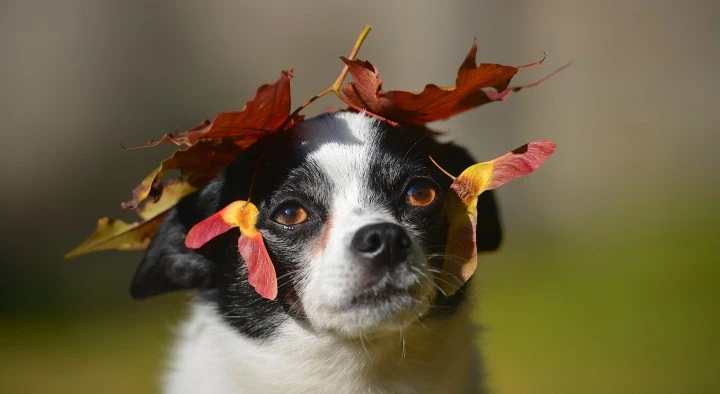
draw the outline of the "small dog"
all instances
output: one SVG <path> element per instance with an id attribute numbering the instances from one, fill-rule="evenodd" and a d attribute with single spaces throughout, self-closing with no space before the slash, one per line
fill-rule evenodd
<path id="1" fill-rule="evenodd" d="M 482 393 L 484 389 L 470 302 L 466 299 L 469 283 L 456 285 L 460 288 L 452 297 L 445 294 L 438 283 L 451 280 L 441 269 L 448 227 L 444 201 L 452 180 L 429 161 L 429 155 L 455 175 L 476 162 L 458 145 L 438 142 L 429 129 L 402 125 L 395 127 L 360 113 L 339 112 L 313 118 L 253 145 L 203 189 L 184 198 L 166 217 L 133 278 L 131 293 L 136 300 L 178 289 L 198 288 L 190 317 L 182 327 L 164 383 L 165 393 Z M 247 199 L 249 194 L 261 213 L 256 227 L 261 231 L 278 276 L 278 298 L 273 301 L 260 297 L 247 281 L 247 269 L 237 250 L 237 228 L 216 238 L 197 251 L 183 246 L 189 228 L 236 200 Z M 502 234 L 493 192 L 485 191 L 478 200 L 477 245 L 480 252 L 498 248 Z"/>

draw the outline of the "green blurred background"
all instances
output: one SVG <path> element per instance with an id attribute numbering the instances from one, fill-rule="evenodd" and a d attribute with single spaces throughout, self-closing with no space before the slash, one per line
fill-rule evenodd
<path id="1" fill-rule="evenodd" d="M 548 54 L 545 66 L 520 73 L 516 82 L 530 82 L 571 60 L 574 64 L 543 86 L 435 125 L 483 159 L 493 158 L 532 139 L 557 139 L 560 150 L 539 172 L 499 190 L 507 239 L 500 252 L 482 257 L 476 279 L 478 319 L 485 327 L 480 344 L 488 359 L 490 385 L 497 394 L 682 393 L 720 393 L 720 289 L 720 175 L 715 152 L 720 142 L 719 80 L 720 3 L 712 1 L 433 1 L 287 2 L 201 1 L 1 1 L 0 6 L 0 129 L 4 145 L 0 165 L 0 393 L 155 393 L 174 327 L 184 314 L 185 294 L 175 294 L 133 303 L 126 291 L 140 253 L 100 253 L 64 262 L 60 257 L 88 235 L 100 215 L 129 216 L 118 207 L 133 187 L 170 149 L 124 151 L 119 144 L 135 145 L 166 132 L 187 128 L 222 111 L 240 108 L 260 83 L 274 81 L 282 68 L 294 67 L 293 96 L 297 104 L 331 83 L 342 65 L 336 56 L 347 53 L 364 23 L 374 27 L 359 56 L 374 61 L 389 88 L 417 90 L 430 81 L 449 85 L 474 36 L 479 40 L 479 59 L 519 66 Z M 328 100 L 310 108 L 310 115 L 335 102 Z"/>

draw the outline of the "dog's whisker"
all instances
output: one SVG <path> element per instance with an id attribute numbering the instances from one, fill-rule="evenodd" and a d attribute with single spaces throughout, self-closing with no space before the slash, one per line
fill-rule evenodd
<path id="1" fill-rule="evenodd" d="M 276 279 L 278 282 L 283 279 L 290 276 L 300 273 L 302 271 L 299 269 L 293 269 L 295 270 L 291 270 L 282 275 L 278 276 Z"/>
<path id="2" fill-rule="evenodd" d="M 458 284 L 448 280 L 438 275 L 433 275 L 434 279 L 445 284 L 449 286 L 456 292 L 460 293 L 465 294 L 465 291 L 462 289 L 463 285 L 458 285 Z M 447 297 L 447 294 L 444 295 Z"/>
<path id="3" fill-rule="evenodd" d="M 448 296 L 446 292 L 442 289 L 442 287 L 433 281 L 432 284 L 445 298 L 448 298 Z"/>
<path id="4" fill-rule="evenodd" d="M 434 134 L 433 133 L 428 131 L 423 135 L 416 140 L 407 150 L 404 156 L 403 155 L 403 159 L 404 161 L 416 145 L 428 137 L 432 136 Z"/>
<path id="5" fill-rule="evenodd" d="M 366 355 L 368 360 L 370 360 L 370 354 L 366 346 L 365 347 L 365 342 L 364 337 L 365 339 L 366 334 L 364 329 L 361 329 L 360 335 L 359 337 L 361 345 Z"/>
<path id="6" fill-rule="evenodd" d="M 400 361 L 400 367 L 404 364 L 406 356 L 406 339 L 404 329 L 405 328 L 401 328 L 400 332 L 402 344 L 401 356 Z"/>

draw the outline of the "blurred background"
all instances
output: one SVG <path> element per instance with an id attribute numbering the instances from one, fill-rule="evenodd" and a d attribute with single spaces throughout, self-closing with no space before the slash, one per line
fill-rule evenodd
<path id="1" fill-rule="evenodd" d="M 133 217 L 119 207 L 142 177 L 172 150 L 168 147 L 130 151 L 120 148 L 193 126 L 219 112 L 241 108 L 261 83 L 276 81 L 281 69 L 294 67 L 293 96 L 296 105 L 331 84 L 342 66 L 337 56 L 347 54 L 364 23 L 374 27 L 358 57 L 371 60 L 381 72 L 386 88 L 417 91 L 427 83 L 452 84 L 459 65 L 476 36 L 479 60 L 520 66 L 548 54 L 544 66 L 521 72 L 514 82 L 530 83 L 571 60 L 574 64 L 542 86 L 433 125 L 469 148 L 482 160 L 493 158 L 533 139 L 556 139 L 559 151 L 538 173 L 499 189 L 507 239 L 499 253 L 482 256 L 476 278 L 478 318 L 485 328 L 480 345 L 487 356 L 489 386 L 497 394 L 720 393 L 720 251 L 720 169 L 715 152 L 720 144 L 720 86 L 717 68 L 720 57 L 720 3 L 713 1 L 426 1 L 205 1 L 1 0 L 0 5 L 0 134 L 5 147 L 0 155 L 0 393 L 155 393 L 175 324 L 182 318 L 187 294 L 174 294 L 133 303 L 126 290 L 141 253 L 103 252 L 64 262 L 60 257 L 91 233 L 99 216 Z M 312 114 L 338 102 L 328 98 L 305 112 Z"/>

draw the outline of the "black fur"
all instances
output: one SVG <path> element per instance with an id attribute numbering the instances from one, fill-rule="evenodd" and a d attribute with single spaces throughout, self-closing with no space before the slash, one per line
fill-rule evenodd
<path id="1" fill-rule="evenodd" d="M 324 143 L 334 141 L 349 144 L 360 143 L 346 133 L 327 127 L 310 135 L 291 131 L 277 134 L 257 143 L 232 163 L 205 188 L 183 199 L 166 217 L 135 274 L 131 287 L 131 295 L 138 299 L 180 289 L 198 288 L 201 299 L 215 305 L 230 324 L 247 336 L 261 338 L 269 336 L 277 325 L 287 318 L 302 319 L 301 308 L 291 308 L 297 301 L 292 274 L 300 265 L 297 248 L 307 244 L 318 235 L 328 215 L 328 207 L 333 191 L 328 182 L 323 180 L 321 172 L 307 164 L 306 157 Z M 371 164 L 368 196 L 393 211 L 400 222 L 422 230 L 413 234 L 430 254 L 443 252 L 447 229 L 444 205 L 444 191 L 448 190 L 451 180 L 433 165 L 427 157 L 432 157 L 451 173 L 457 174 L 475 162 L 465 149 L 453 144 L 442 144 L 425 128 L 383 125 L 383 132 L 376 149 L 368 159 Z M 197 251 L 184 248 L 184 237 L 193 225 L 236 200 L 246 200 L 257 165 L 257 173 L 254 180 L 251 199 L 260 209 L 258 224 L 280 280 L 277 302 L 261 298 L 247 282 L 247 270 L 237 251 L 238 230 L 234 230 L 214 239 Z M 477 246 L 479 251 L 496 250 L 502 240 L 497 206 L 492 192 L 484 192 L 478 202 Z M 441 191 L 436 202 L 425 208 L 409 210 L 404 203 L 404 193 L 409 181 L 419 177 L 435 186 Z M 271 219 L 275 209 L 286 202 L 299 203 L 310 212 L 308 222 L 293 228 L 276 223 Z M 462 301 L 464 292 L 460 291 L 449 299 L 439 296 L 435 303 L 450 308 L 433 308 L 438 311 L 452 312 Z M 328 120 L 334 115 L 322 115 L 322 119 Z"/>

